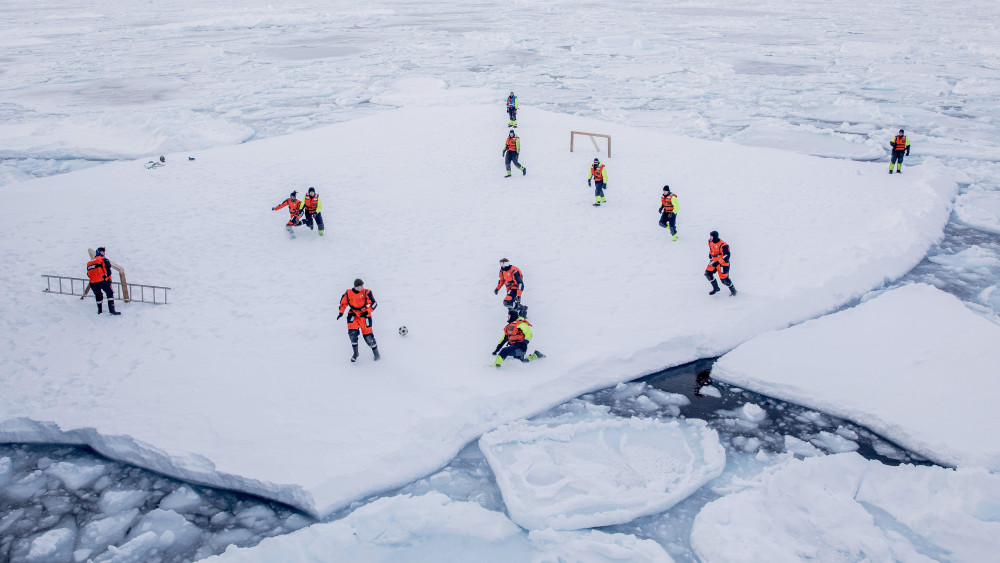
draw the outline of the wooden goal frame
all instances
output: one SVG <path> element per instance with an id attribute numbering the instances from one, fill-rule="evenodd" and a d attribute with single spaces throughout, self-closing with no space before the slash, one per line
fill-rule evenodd
<path id="1" fill-rule="evenodd" d="M 589 137 L 596 151 L 600 152 L 601 150 L 596 140 L 596 137 L 607 138 L 607 157 L 610 158 L 611 154 L 611 139 L 610 135 L 577 131 L 570 131 L 570 152 L 574 152 L 574 143 L 576 135 L 584 135 Z"/>
<path id="2" fill-rule="evenodd" d="M 129 290 L 125 275 L 125 272 L 123 268 L 114 262 L 109 260 L 111 267 L 119 273 L 121 290 L 123 300 L 127 303 L 131 301 L 129 293 Z M 81 300 L 85 298 L 91 289 L 88 282 L 80 298 Z M 92 260 L 97 254 L 94 249 L 87 249 Z"/>

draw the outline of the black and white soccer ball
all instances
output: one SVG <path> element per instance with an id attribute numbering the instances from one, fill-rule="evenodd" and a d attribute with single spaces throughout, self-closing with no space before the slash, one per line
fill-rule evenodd
<path id="1" fill-rule="evenodd" d="M 408 331 L 407 327 L 405 325 L 399 327 L 398 331 L 401 336 L 403 336 L 407 335 Z"/>

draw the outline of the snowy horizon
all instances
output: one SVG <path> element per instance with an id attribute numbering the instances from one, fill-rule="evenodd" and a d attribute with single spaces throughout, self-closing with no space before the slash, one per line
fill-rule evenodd
<path id="1" fill-rule="evenodd" d="M 482 560 L 530 559 L 693 561 L 817 558 L 973 561 L 996 551 L 999 453 L 990 441 L 996 421 L 988 402 L 999 367 L 990 345 L 1000 340 L 1000 130 L 997 115 L 1000 7 L 992 3 L 917 3 L 893 12 L 876 5 L 609 3 L 379 2 L 365 6 L 300 1 L 278 7 L 255 0 L 236 8 L 225 2 L 129 5 L 111 14 L 100 2 L 37 5 L 15 0 L 1 25 L 0 256 L 16 266 L 0 276 L 13 291 L 2 311 L 0 433 L 2 441 L 89 444 L 104 455 L 180 478 L 260 495 L 335 521 L 313 526 L 257 507 L 214 517 L 206 532 L 203 497 L 180 489 L 147 512 L 150 496 L 110 483 L 101 464 L 45 463 L 25 475 L 20 460 L 0 456 L 0 496 L 44 499 L 46 488 L 101 496 L 102 519 L 48 518 L 29 537 L 3 538 L 19 513 L 0 515 L 0 560 L 194 560 L 224 552 L 220 560 L 267 560 L 276 553 L 342 552 L 345 559 L 427 559 L 444 549 Z M 704 387 L 705 394 L 747 397 L 740 387 L 816 411 L 795 415 L 818 429 L 801 440 L 770 418 L 784 414 L 749 402 L 704 421 L 684 416 L 685 397 L 627 382 L 678 364 L 718 356 L 720 388 Z M 173 287 L 167 307 L 119 303 L 120 318 L 93 315 L 93 300 L 41 294 L 38 274 L 80 275 L 85 248 L 104 245 L 133 281 Z M 504 309 L 491 291 L 501 255 L 522 268 L 540 362 L 490 367 Z M 365 279 L 381 304 L 374 316 L 382 361 L 353 364 L 335 301 L 356 276 Z M 608 206 L 592 208 L 585 170 L 595 153 L 585 138 L 568 152 L 570 129 L 612 134 Z M 275 203 L 311 185 L 323 198 L 326 236 L 302 229 L 289 241 Z M 715 229 L 733 246 L 737 297 L 705 295 L 705 235 Z M 520 96 L 519 129 L 527 175 L 504 179 L 499 149 L 508 128 L 501 101 L 512 88 Z M 947 468 L 886 465 L 854 454 L 869 429 Z M 668 182 L 680 196 L 678 243 L 656 225 L 659 188 Z M 914 146 L 901 175 L 888 176 L 886 143 L 903 126 Z M 477 442 L 482 462 L 469 475 L 443 468 Z M 621 412 L 595 404 L 593 392 L 610 393 L 633 406 Z M 729 525 L 748 549 L 712 540 Z M 782 539 L 774 545 L 749 545 L 766 530 Z M 864 426 L 825 428 L 827 414 Z M 963 502 L 949 500 L 937 487 L 962 491 Z M 941 378 L 960 383 L 962 391 L 942 390 Z M 42 193 L 45 219 L 30 214 Z M 960 543 L 949 521 L 970 531 Z M 162 153 L 165 167 L 142 167 Z M 902 497 L 927 507 L 922 517 Z"/>

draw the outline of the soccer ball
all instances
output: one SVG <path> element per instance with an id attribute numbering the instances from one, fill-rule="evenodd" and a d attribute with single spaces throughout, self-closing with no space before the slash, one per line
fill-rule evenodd
<path id="1" fill-rule="evenodd" d="M 405 336 L 408 332 L 408 330 L 406 326 L 403 326 L 399 327 L 398 331 L 401 336 Z"/>

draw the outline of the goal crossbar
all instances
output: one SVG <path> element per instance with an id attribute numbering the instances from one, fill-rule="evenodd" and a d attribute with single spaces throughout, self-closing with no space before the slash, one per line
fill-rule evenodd
<path id="1" fill-rule="evenodd" d="M 611 151 L 611 139 L 610 135 L 577 131 L 571 131 L 570 146 L 570 152 L 574 151 L 574 143 L 576 135 L 583 135 L 589 137 L 596 151 L 600 152 L 601 150 L 596 140 L 597 137 L 606 138 L 607 140 L 607 155 L 610 159 Z"/>

